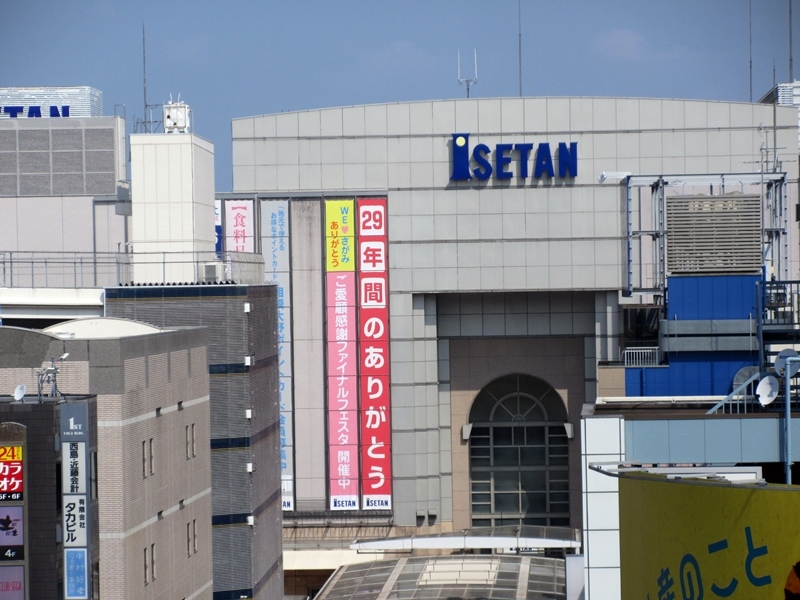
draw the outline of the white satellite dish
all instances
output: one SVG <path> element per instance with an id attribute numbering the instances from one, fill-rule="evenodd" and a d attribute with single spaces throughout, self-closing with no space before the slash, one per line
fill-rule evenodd
<path id="1" fill-rule="evenodd" d="M 779 389 L 779 383 L 776 377 L 769 375 L 760 380 L 756 390 L 756 394 L 758 397 L 759 402 L 762 406 L 766 406 L 772 403 L 778 395 Z"/>
<path id="2" fill-rule="evenodd" d="M 792 357 L 799 357 L 798 352 L 792 349 L 785 349 L 780 351 L 775 360 L 774 365 L 775 370 L 779 375 L 783 376 L 787 363 L 786 359 Z M 787 375 L 791 378 L 800 370 L 800 361 L 793 361 L 789 367 Z"/>
<path id="3" fill-rule="evenodd" d="M 26 393 L 26 386 L 23 384 L 18 384 L 15 388 L 13 395 L 15 401 L 21 401 L 24 397 Z"/>

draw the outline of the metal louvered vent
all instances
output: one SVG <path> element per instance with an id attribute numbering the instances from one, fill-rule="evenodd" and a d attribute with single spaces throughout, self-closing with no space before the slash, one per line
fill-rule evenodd
<path id="1" fill-rule="evenodd" d="M 680 196 L 667 198 L 667 274 L 756 273 L 761 270 L 761 201 L 758 195 L 729 194 L 714 196 Z"/>

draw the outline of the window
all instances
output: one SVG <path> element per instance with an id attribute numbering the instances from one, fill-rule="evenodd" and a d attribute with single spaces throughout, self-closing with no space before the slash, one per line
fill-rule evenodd
<path id="1" fill-rule="evenodd" d="M 186 426 L 186 458 L 189 459 L 196 456 L 196 444 L 195 423 Z"/>
<path id="2" fill-rule="evenodd" d="M 143 477 L 146 478 L 148 474 L 148 464 L 147 449 L 147 445 L 146 440 L 142 442 L 142 461 Z"/>
<path id="3" fill-rule="evenodd" d="M 192 519 L 192 545 L 193 553 L 197 553 L 198 547 L 197 534 L 196 519 Z"/>
<path id="4" fill-rule="evenodd" d="M 156 558 L 155 545 L 153 542 L 150 547 L 151 571 L 151 581 L 154 581 L 156 578 Z"/>
<path id="5" fill-rule="evenodd" d="M 192 532 L 191 523 L 187 522 L 186 528 L 187 534 L 187 554 L 190 558 L 192 554 Z"/>
<path id="6" fill-rule="evenodd" d="M 556 391 L 544 381 L 528 375 L 514 374 L 494 380 L 480 392 L 473 403 L 469 420 L 473 425 L 470 437 L 470 483 L 472 526 L 539 525 L 569 526 L 569 495 L 568 440 L 564 426 L 567 416 L 565 405 Z"/>
<path id="7" fill-rule="evenodd" d="M 148 549 L 146 546 L 144 549 L 144 583 L 146 586 L 149 582 L 149 570 Z"/>
<path id="8" fill-rule="evenodd" d="M 152 476 L 154 473 L 154 439 L 150 437 L 149 442 L 149 471 Z"/>

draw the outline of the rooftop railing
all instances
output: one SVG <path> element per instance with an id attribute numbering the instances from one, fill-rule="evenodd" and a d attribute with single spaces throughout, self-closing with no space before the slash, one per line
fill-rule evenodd
<path id="1" fill-rule="evenodd" d="M 258 284 L 264 282 L 264 263 L 261 254 L 227 252 L 218 254 L 214 252 L 99 253 L 85 252 L 14 252 L 0 252 L 0 287 L 13 288 L 92 288 L 113 287 L 121 285 L 142 285 L 216 283 Z"/>

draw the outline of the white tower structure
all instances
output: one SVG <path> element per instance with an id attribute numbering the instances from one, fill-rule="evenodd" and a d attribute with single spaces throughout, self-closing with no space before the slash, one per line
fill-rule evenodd
<path id="1" fill-rule="evenodd" d="M 189 107 L 181 103 L 165 105 L 165 118 L 169 107 L 171 123 L 169 133 L 131 135 L 132 234 L 131 239 L 134 250 L 134 279 L 139 283 L 190 282 L 199 280 L 197 265 L 206 260 L 214 250 L 214 151 L 212 143 L 188 132 Z"/>

